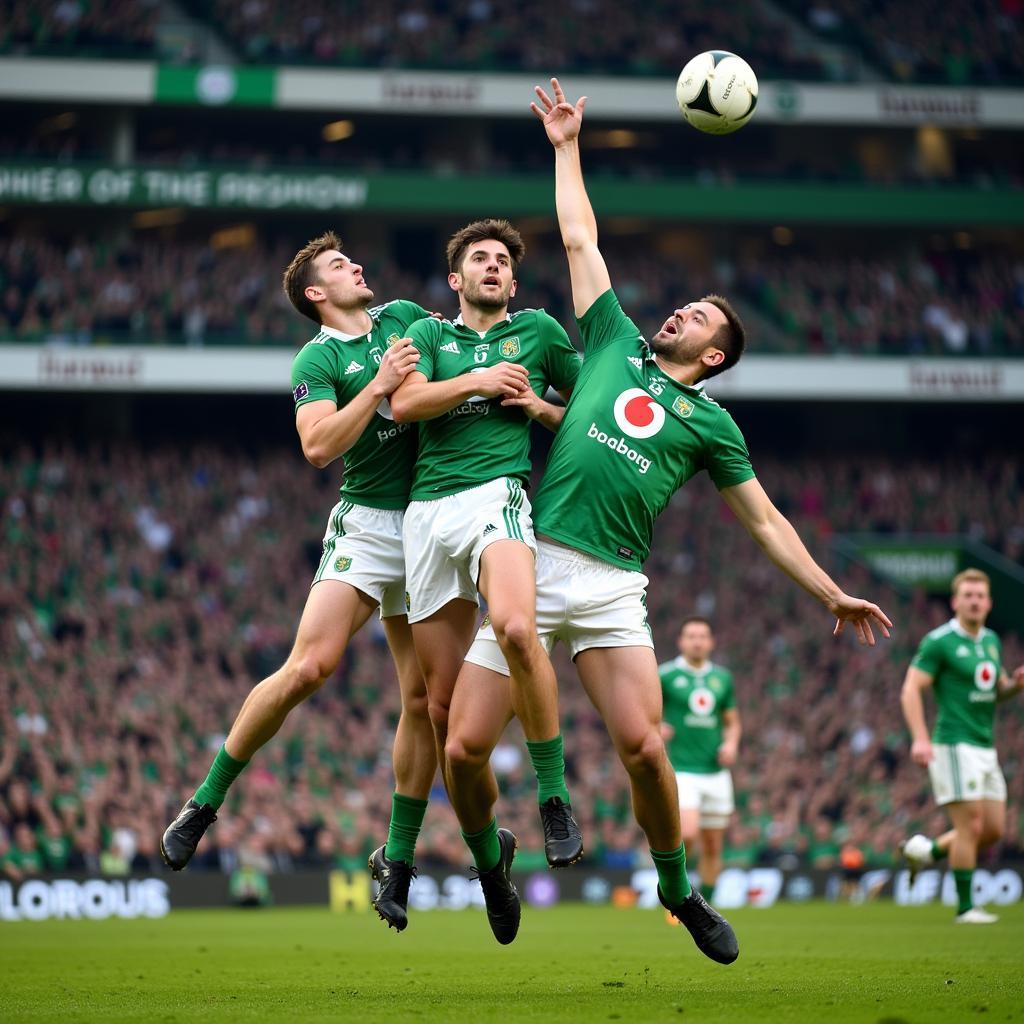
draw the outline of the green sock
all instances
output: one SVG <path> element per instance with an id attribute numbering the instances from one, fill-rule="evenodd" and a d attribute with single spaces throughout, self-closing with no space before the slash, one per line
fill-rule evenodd
<path id="1" fill-rule="evenodd" d="M 953 873 L 958 897 L 958 904 L 957 915 L 961 914 L 973 907 L 972 889 L 973 869 L 954 869 Z"/>
<path id="2" fill-rule="evenodd" d="M 657 871 L 661 892 L 670 904 L 680 904 L 692 891 L 686 870 L 685 846 L 681 843 L 675 850 L 664 852 L 651 849 L 651 855 Z"/>
<path id="3" fill-rule="evenodd" d="M 560 733 L 553 738 L 545 741 L 525 741 L 538 779 L 538 803 L 542 804 L 552 797 L 558 797 L 564 802 L 568 804 L 570 800 L 564 777 L 565 772 L 563 739 Z"/>
<path id="4" fill-rule="evenodd" d="M 931 854 L 934 861 L 938 861 L 944 859 L 947 855 L 948 851 L 941 848 L 936 840 L 933 840 L 931 844 Z"/>
<path id="5" fill-rule="evenodd" d="M 228 789 L 249 762 L 237 760 L 227 753 L 223 744 L 216 755 L 206 778 L 197 790 L 193 798 L 199 804 L 208 804 L 216 810 L 220 808 L 226 796 Z"/>
<path id="6" fill-rule="evenodd" d="M 496 819 L 492 818 L 488 825 L 478 832 L 472 833 L 461 832 L 463 837 L 472 852 L 477 869 L 482 872 L 490 870 L 498 864 L 501 854 L 497 831 Z"/>
<path id="7" fill-rule="evenodd" d="M 388 860 L 401 860 L 412 866 L 414 862 L 415 846 L 429 801 L 405 796 L 395 792 L 392 801 L 392 811 L 385 851 L 385 855 Z"/>
<path id="8" fill-rule="evenodd" d="M 700 895 L 706 900 L 710 902 L 712 899 L 715 887 L 714 884 L 702 884 L 700 886 Z"/>

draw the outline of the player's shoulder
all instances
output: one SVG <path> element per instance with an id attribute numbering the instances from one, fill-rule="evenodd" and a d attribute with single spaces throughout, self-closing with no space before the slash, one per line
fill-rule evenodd
<path id="1" fill-rule="evenodd" d="M 1001 646 L 1001 641 L 999 635 L 993 630 L 987 627 L 983 627 L 981 631 L 979 639 L 990 640 L 994 641 L 996 644 Z"/>
<path id="2" fill-rule="evenodd" d="M 947 622 L 929 631 L 922 639 L 921 643 L 935 643 L 940 641 L 953 635 L 954 631 L 952 622 Z"/>
<path id="3" fill-rule="evenodd" d="M 518 326 L 532 325 L 540 331 L 556 328 L 560 331 L 565 331 L 561 324 L 543 308 L 536 308 L 528 307 L 509 313 L 509 322 Z"/>
<path id="4" fill-rule="evenodd" d="M 717 662 L 713 662 L 711 666 L 713 670 L 719 677 L 728 682 L 732 682 L 733 674 L 729 668 Z"/>
<path id="5" fill-rule="evenodd" d="M 663 676 L 679 670 L 678 661 L 673 658 L 658 665 L 658 674 Z"/>
<path id="6" fill-rule="evenodd" d="M 317 358 L 329 353 L 335 340 L 327 331 L 320 330 L 302 346 L 298 350 L 293 359 L 295 363 Z"/>

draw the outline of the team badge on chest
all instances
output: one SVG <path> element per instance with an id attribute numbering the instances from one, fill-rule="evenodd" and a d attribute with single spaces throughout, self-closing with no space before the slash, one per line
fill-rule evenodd
<path id="1" fill-rule="evenodd" d="M 692 403 L 688 401 L 685 397 L 680 395 L 676 397 L 673 403 L 672 408 L 674 412 L 683 418 L 688 418 L 692 414 L 694 407 Z"/>
<path id="2" fill-rule="evenodd" d="M 503 340 L 500 344 L 500 353 L 503 358 L 510 359 L 518 355 L 521 350 L 520 342 L 518 336 Z"/>

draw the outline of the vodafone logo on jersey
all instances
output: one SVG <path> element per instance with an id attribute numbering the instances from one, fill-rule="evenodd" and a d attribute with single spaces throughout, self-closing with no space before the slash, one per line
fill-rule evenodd
<path id="1" fill-rule="evenodd" d="M 690 710 L 693 714 L 704 716 L 710 715 L 714 711 L 716 704 L 716 699 L 714 694 L 707 688 L 701 687 L 692 691 L 688 699 L 688 703 Z"/>
<path id="2" fill-rule="evenodd" d="M 621 393 L 614 403 L 613 412 L 616 423 L 620 430 L 630 437 L 640 439 L 649 438 L 657 434 L 664 424 L 666 416 L 664 408 L 646 390 L 639 388 L 631 388 Z"/>
<path id="3" fill-rule="evenodd" d="M 998 671 L 996 665 L 990 661 L 983 661 L 978 664 L 975 671 L 975 685 L 979 690 L 986 691 L 992 690 L 998 678 Z"/>

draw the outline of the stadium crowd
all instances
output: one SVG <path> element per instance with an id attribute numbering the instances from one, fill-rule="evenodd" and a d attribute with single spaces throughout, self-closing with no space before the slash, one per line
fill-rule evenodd
<path id="1" fill-rule="evenodd" d="M 678 73 L 683 56 L 727 45 L 748 59 L 763 78 L 851 80 L 861 76 L 861 61 L 892 80 L 961 85 L 1017 84 L 1024 68 L 1024 5 L 1018 0 L 959 0 L 931 8 L 906 0 L 780 0 L 792 20 L 770 15 L 754 4 L 727 9 L 706 0 L 681 8 L 664 0 L 644 4 L 623 21 L 613 0 L 573 0 L 566 6 L 501 7 L 490 0 L 419 0 L 415 4 L 361 0 L 335 6 L 305 2 L 282 5 L 263 0 L 186 0 L 184 6 L 200 25 L 210 25 L 226 47 L 240 59 L 261 63 L 452 69 L 481 71 L 558 70 L 631 75 Z M 150 58 L 158 54 L 176 60 L 195 59 L 195 46 L 159 48 L 160 3 L 155 0 L 63 0 L 45 6 L 14 0 L 5 4 L 0 30 L 0 52 Z"/>
<path id="2" fill-rule="evenodd" d="M 757 337 L 757 351 L 910 355 L 1024 355 L 1024 262 L 1012 256 L 960 250 L 871 258 L 801 255 L 787 250 L 784 258 L 720 258 L 713 270 L 686 267 L 643 244 L 619 242 L 609 261 L 619 297 L 643 331 L 679 301 L 680 280 L 694 294 L 718 290 L 734 296 L 741 313 L 756 312 L 773 328 Z M 153 343 L 299 345 L 309 339 L 309 327 L 294 316 L 280 288 L 280 274 L 294 250 L 280 243 L 218 249 L 205 244 L 134 240 L 121 244 L 75 239 L 67 246 L 32 234 L 0 238 L 0 339 L 58 344 Z M 531 252 L 520 271 L 520 304 L 543 307 L 572 327 L 564 259 L 554 245 Z M 444 313 L 452 310 L 452 294 L 441 272 L 422 280 L 388 260 L 368 259 L 366 275 L 380 300 L 404 295 Z"/>
<path id="3" fill-rule="evenodd" d="M 46 871 L 128 872 L 161 870 L 156 842 L 167 821 L 196 787 L 249 687 L 284 661 L 314 566 L 339 473 L 313 471 L 291 447 L 245 451 L 220 445 L 97 443 L 87 450 L 52 441 L 41 450 L 11 446 L 0 466 L 0 869 L 11 880 Z M 835 863 L 843 842 L 860 848 L 868 864 L 891 864 L 898 839 L 919 828 L 934 834 L 941 826 L 921 770 L 911 764 L 897 698 L 902 676 L 918 638 L 949 615 L 940 602 L 898 594 L 854 569 L 842 573 L 847 588 L 876 598 L 898 624 L 893 640 L 873 650 L 833 640 L 828 616 L 770 566 L 703 480 L 679 492 L 661 522 L 649 566 L 651 619 L 659 657 L 670 659 L 680 618 L 695 611 L 714 620 L 719 646 L 716 658 L 734 670 L 745 732 L 735 776 L 740 806 L 729 836 L 731 864 Z M 390 750 L 400 704 L 392 666 L 379 624 L 372 621 L 354 640 L 339 671 L 285 726 L 237 782 L 193 865 L 229 873 L 241 864 L 264 871 L 333 864 L 356 870 L 386 834 L 392 786 Z M 917 529 L 967 533 L 1021 560 L 1024 481 L 1019 460 L 993 458 L 972 464 L 841 457 L 821 461 L 757 458 L 758 474 L 817 554 L 825 560 L 833 531 L 881 530 L 913 520 Z M 627 780 L 564 655 L 558 655 L 569 780 L 592 862 L 619 867 L 643 863 L 645 846 L 629 812 Z M 522 867 L 543 865 L 532 775 L 516 725 L 494 755 L 502 791 L 498 819 L 519 834 Z M 1018 702 L 1000 709 L 999 751 L 1009 785 L 1007 852 L 1024 853 L 1024 710 Z M 463 866 L 469 859 L 442 791 L 436 787 L 418 849 L 420 860 Z M 1006 663 L 1014 667 L 1024 655 L 1020 637 L 1005 636 Z"/>

